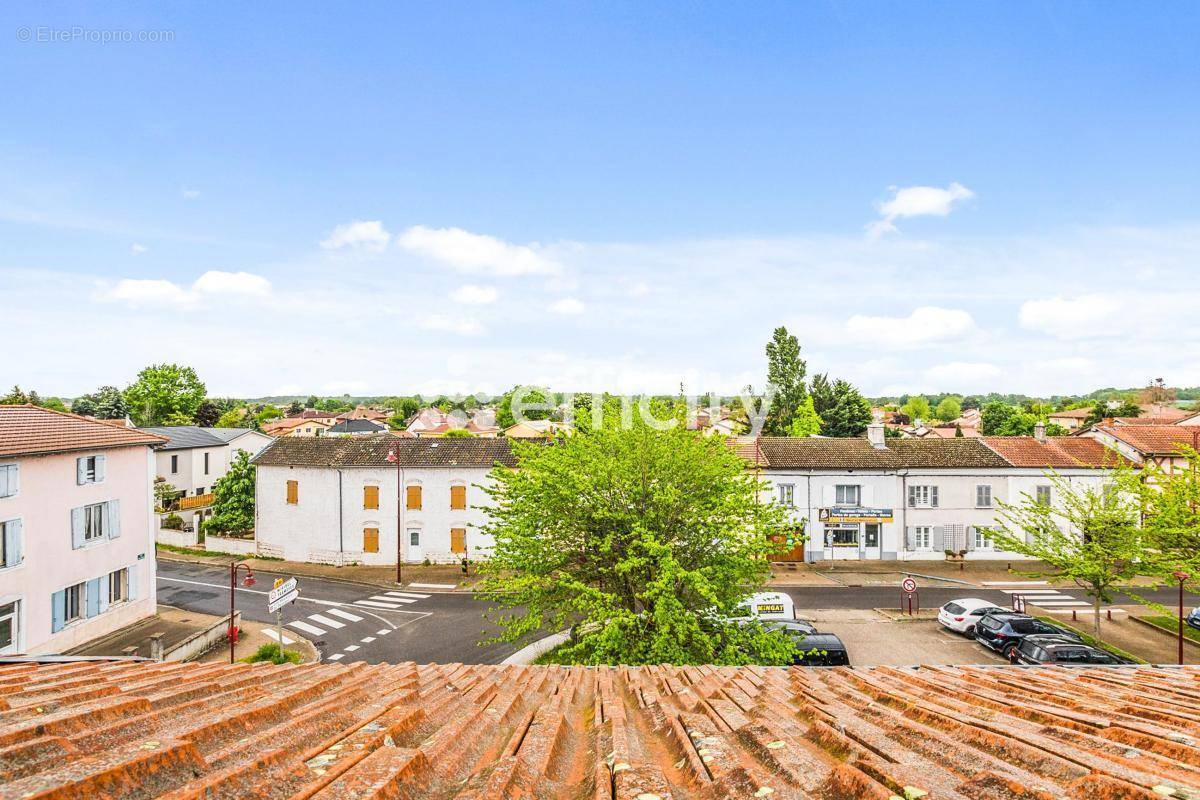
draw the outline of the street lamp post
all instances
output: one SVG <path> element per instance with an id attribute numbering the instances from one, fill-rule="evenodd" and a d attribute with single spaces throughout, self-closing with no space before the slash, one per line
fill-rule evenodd
<path id="1" fill-rule="evenodd" d="M 1182 571 L 1177 571 L 1172 574 L 1179 583 L 1178 608 L 1178 665 L 1184 665 L 1184 626 L 1185 622 L 1184 611 L 1184 584 L 1191 576 L 1190 574 Z"/>
<path id="2" fill-rule="evenodd" d="M 230 564 L 230 615 L 228 635 L 230 650 L 230 664 L 234 664 L 235 658 L 234 651 L 238 633 L 235 624 L 235 596 L 237 585 L 236 577 L 239 568 L 244 568 L 246 572 L 242 585 L 246 587 L 254 585 L 256 581 L 252 569 L 245 563 L 233 560 Z"/>
<path id="3" fill-rule="evenodd" d="M 396 574 L 396 584 L 403 585 L 403 575 L 402 568 L 403 562 L 402 539 L 402 505 L 403 501 L 401 465 L 397 445 L 389 449 L 386 461 L 396 464 L 396 483 L 397 487 L 396 496 L 397 507 L 396 512 L 397 535 L 396 552 L 397 561 Z"/>

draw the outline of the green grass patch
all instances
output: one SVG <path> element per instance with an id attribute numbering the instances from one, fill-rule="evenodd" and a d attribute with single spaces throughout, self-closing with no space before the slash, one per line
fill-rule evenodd
<path id="1" fill-rule="evenodd" d="M 1143 659 L 1106 642 L 1099 641 L 1085 631 L 1053 617 L 1047 616 L 1041 616 L 1037 618 L 1048 623 L 1067 630 L 1079 635 L 1085 644 L 1100 649 L 1117 656 L 1141 664 L 1149 663 Z"/>
<path id="2" fill-rule="evenodd" d="M 209 552 L 202 549 L 192 548 L 161 543 L 156 543 L 156 549 L 178 554 L 206 557 L 210 557 L 221 554 Z"/>
<path id="3" fill-rule="evenodd" d="M 1179 621 L 1178 617 L 1169 615 L 1157 615 L 1153 616 L 1140 617 L 1140 619 L 1161 629 L 1173 636 L 1178 637 L 1178 631 Z M 1200 632 L 1188 626 L 1185 621 L 1183 629 L 1185 638 L 1195 642 L 1200 643 Z"/>
<path id="4" fill-rule="evenodd" d="M 255 653 L 239 660 L 245 663 L 255 663 L 268 661 L 275 664 L 300 663 L 302 657 L 298 651 L 290 650 L 282 650 L 278 643 L 268 643 L 259 647 Z"/>

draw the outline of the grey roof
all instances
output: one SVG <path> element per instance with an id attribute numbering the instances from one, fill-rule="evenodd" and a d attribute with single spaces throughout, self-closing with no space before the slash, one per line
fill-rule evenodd
<path id="1" fill-rule="evenodd" d="M 265 466 L 358 467 L 396 467 L 396 462 L 387 461 L 389 452 L 395 450 L 401 467 L 465 467 L 490 468 L 496 464 L 512 466 L 516 463 L 509 440 L 498 438 L 403 438 L 385 433 L 358 437 L 283 437 L 276 440 L 253 459 L 254 464 Z"/>
<path id="2" fill-rule="evenodd" d="M 197 426 L 166 426 L 164 427 L 144 427 L 139 430 L 165 437 L 170 441 L 159 450 L 174 450 L 224 446 L 234 439 L 254 429 L 247 428 L 208 428 Z"/>
<path id="3" fill-rule="evenodd" d="M 376 433 L 388 430 L 387 426 L 381 423 L 366 419 L 348 419 L 340 421 L 328 429 L 327 433 L 331 435 L 346 433 Z"/>

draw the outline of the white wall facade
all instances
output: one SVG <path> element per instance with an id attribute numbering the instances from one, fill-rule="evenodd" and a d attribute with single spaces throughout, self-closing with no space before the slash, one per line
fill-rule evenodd
<path id="1" fill-rule="evenodd" d="M 239 452 L 245 452 L 252 458 L 273 441 L 272 437 L 256 431 L 249 431 L 225 444 L 209 447 L 163 450 L 158 451 L 155 456 L 157 475 L 187 496 L 211 493 L 215 483 L 227 474 L 231 464 Z M 186 525 L 194 528 L 202 515 L 207 514 L 208 510 L 185 510 L 177 512 L 184 520 Z"/>
<path id="2" fill-rule="evenodd" d="M 296 561 L 335 564 L 393 565 L 397 563 L 397 468 L 355 467 L 338 468 L 257 466 L 256 531 L 259 553 Z M 423 506 L 418 511 L 400 507 L 400 556 L 405 563 L 457 563 L 463 557 L 451 550 L 451 529 L 465 529 L 469 558 L 484 558 L 490 553 L 493 539 L 480 531 L 488 515 L 476 506 L 485 506 L 491 500 L 480 487 L 490 485 L 489 469 L 476 467 L 410 467 L 399 470 L 401 483 L 400 505 L 405 506 L 406 486 L 421 486 Z M 451 486 L 466 487 L 466 510 L 451 510 Z M 378 553 L 364 551 L 364 531 L 369 528 L 379 529 Z M 365 486 L 375 486 L 379 488 L 378 509 L 364 508 Z M 290 479 L 297 482 L 297 503 L 287 503 L 287 483 Z"/>
<path id="3" fill-rule="evenodd" d="M 806 529 L 805 561 L 842 560 L 922 560 L 943 558 L 946 550 L 966 551 L 966 558 L 976 560 L 1021 558 L 1016 554 L 995 549 L 987 539 L 975 534 L 975 529 L 997 525 L 999 502 L 1018 503 L 1024 493 L 1036 498 L 1037 486 L 1053 486 L 1043 471 L 1015 468 L 1007 469 L 904 470 L 891 472 L 867 471 L 812 471 L 766 470 L 761 476 L 771 487 L 762 499 L 780 500 L 780 485 L 793 485 L 792 518 Z M 837 486 L 859 486 L 859 507 L 891 511 L 891 520 L 883 517 L 874 522 L 822 522 L 822 509 L 837 509 Z M 1107 481 L 1107 470 L 1078 469 L 1057 471 L 1061 478 L 1098 489 Z M 937 487 L 937 507 L 924 503 L 908 506 L 909 487 Z M 990 486 L 991 506 L 977 505 L 979 486 Z M 923 497 L 932 492 L 919 491 Z"/>

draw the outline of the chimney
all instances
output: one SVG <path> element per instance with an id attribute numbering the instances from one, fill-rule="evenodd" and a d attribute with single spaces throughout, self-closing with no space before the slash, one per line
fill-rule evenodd
<path id="1" fill-rule="evenodd" d="M 1034 439 L 1040 443 L 1046 443 L 1046 427 L 1044 422 L 1038 421 L 1034 426 Z"/>
<path id="2" fill-rule="evenodd" d="M 886 449 L 885 427 L 883 423 L 878 421 L 874 421 L 867 426 L 867 438 L 872 447 L 879 449 Z"/>

